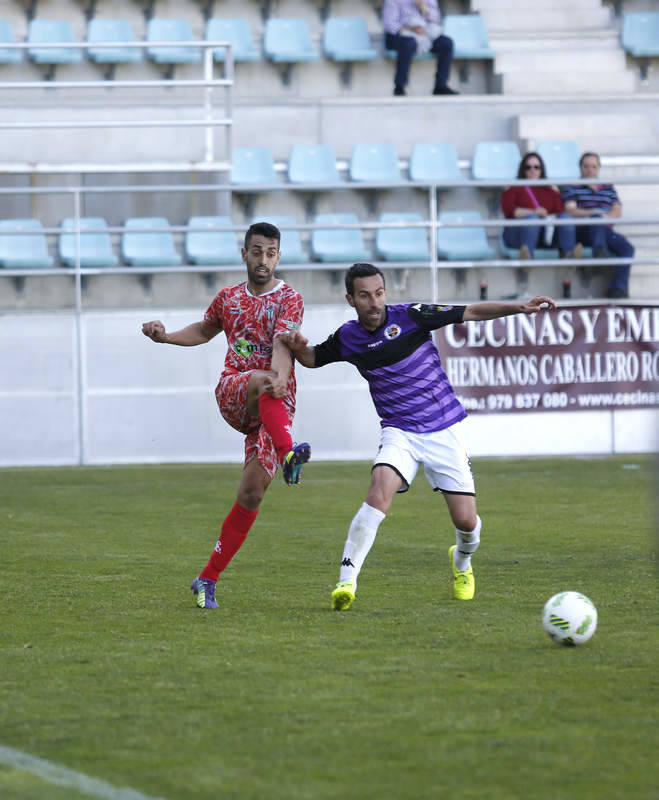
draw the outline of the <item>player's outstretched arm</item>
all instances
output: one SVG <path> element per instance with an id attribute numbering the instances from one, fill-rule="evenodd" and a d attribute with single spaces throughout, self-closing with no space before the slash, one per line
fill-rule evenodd
<path id="1" fill-rule="evenodd" d="M 290 331 L 281 335 L 279 338 L 289 349 L 297 361 L 307 368 L 315 368 L 315 348 L 308 345 L 308 339 L 302 335 L 300 331 Z"/>
<path id="2" fill-rule="evenodd" d="M 207 325 L 202 321 L 193 323 L 178 331 L 167 334 L 165 327 L 161 321 L 155 320 L 143 324 L 142 329 L 143 334 L 155 342 L 173 344 L 181 346 L 193 346 L 209 342 L 220 330 Z"/>
<path id="3" fill-rule="evenodd" d="M 483 321 L 511 315 L 519 313 L 532 314 L 542 310 L 553 310 L 557 307 L 555 302 L 551 297 L 539 296 L 527 301 L 487 301 L 470 304 L 466 307 L 463 317 L 463 321 Z"/>

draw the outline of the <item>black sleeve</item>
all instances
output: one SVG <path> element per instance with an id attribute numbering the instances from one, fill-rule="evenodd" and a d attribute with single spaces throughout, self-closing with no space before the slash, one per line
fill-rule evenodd
<path id="1" fill-rule="evenodd" d="M 466 306 L 460 304 L 459 306 L 415 303 L 408 307 L 408 312 L 411 318 L 415 320 L 420 327 L 427 330 L 434 330 L 450 324 L 459 323 L 463 322 L 463 317 Z"/>
<path id="2" fill-rule="evenodd" d="M 315 356 L 315 367 L 320 367 L 332 363 L 344 360 L 341 353 L 340 334 L 340 328 L 329 336 L 323 343 L 314 346 Z"/>

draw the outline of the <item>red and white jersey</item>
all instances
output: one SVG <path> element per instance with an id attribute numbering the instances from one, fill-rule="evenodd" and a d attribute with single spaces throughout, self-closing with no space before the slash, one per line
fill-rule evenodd
<path id="1" fill-rule="evenodd" d="M 222 288 L 205 313 L 204 322 L 208 325 L 224 331 L 227 337 L 228 347 L 223 373 L 243 373 L 255 369 L 270 370 L 274 339 L 286 331 L 299 329 L 302 323 L 304 306 L 302 296 L 280 280 L 274 289 L 258 296 L 251 294 L 245 281 L 237 286 Z M 288 387 L 294 391 L 295 381 L 292 369 Z"/>

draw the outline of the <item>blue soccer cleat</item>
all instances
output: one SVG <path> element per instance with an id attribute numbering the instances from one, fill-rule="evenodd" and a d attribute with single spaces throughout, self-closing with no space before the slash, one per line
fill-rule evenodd
<path id="1" fill-rule="evenodd" d="M 209 579 L 202 579 L 198 576 L 192 583 L 191 589 L 196 596 L 196 601 L 197 607 L 207 609 L 218 609 L 218 604 L 215 599 L 215 590 L 216 582 Z"/>
<path id="2" fill-rule="evenodd" d="M 310 460 L 311 450 L 309 443 L 304 442 L 293 446 L 293 449 L 286 455 L 282 464 L 282 471 L 284 480 L 287 485 L 295 485 L 300 483 L 300 473 L 302 465 Z"/>

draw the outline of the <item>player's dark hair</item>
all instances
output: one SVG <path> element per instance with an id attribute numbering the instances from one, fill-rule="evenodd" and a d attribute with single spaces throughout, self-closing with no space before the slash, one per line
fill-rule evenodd
<path id="1" fill-rule="evenodd" d="M 251 237 L 255 235 L 260 235 L 266 238 L 275 239 L 278 244 L 278 250 L 280 245 L 281 235 L 280 230 L 273 224 L 266 222 L 256 222 L 251 225 L 245 234 L 244 245 L 245 249 L 248 249 Z"/>
<path id="2" fill-rule="evenodd" d="M 579 162 L 579 166 L 581 167 L 585 159 L 589 157 L 595 157 L 599 166 L 602 163 L 599 154 L 592 152 L 584 152 L 581 157 Z"/>
<path id="3" fill-rule="evenodd" d="M 354 292 L 354 280 L 357 278 L 368 277 L 376 275 L 381 275 L 384 287 L 385 281 L 384 275 L 380 269 L 373 265 L 368 263 L 354 263 L 347 271 L 345 277 L 345 285 L 347 294 L 353 296 Z"/>

